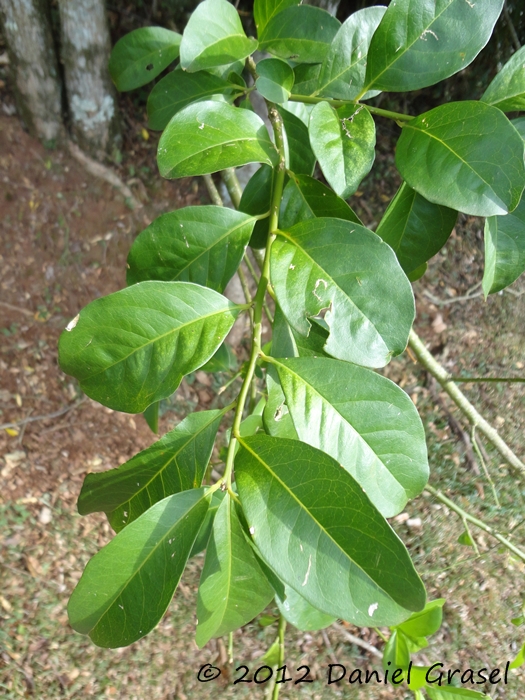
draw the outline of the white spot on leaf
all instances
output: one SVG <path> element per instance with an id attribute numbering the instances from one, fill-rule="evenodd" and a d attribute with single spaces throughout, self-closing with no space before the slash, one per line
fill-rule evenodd
<path id="1" fill-rule="evenodd" d="M 374 603 L 370 605 L 368 609 L 368 614 L 371 618 L 377 609 L 378 607 L 378 603 Z"/>
<path id="2" fill-rule="evenodd" d="M 310 572 L 312 559 L 311 553 L 309 556 L 309 561 L 308 566 L 302 586 L 303 587 L 307 584 Z"/>
<path id="3" fill-rule="evenodd" d="M 65 331 L 70 331 L 74 329 L 76 326 L 78 322 L 79 318 L 79 314 L 77 314 L 69 323 L 66 327 Z"/>

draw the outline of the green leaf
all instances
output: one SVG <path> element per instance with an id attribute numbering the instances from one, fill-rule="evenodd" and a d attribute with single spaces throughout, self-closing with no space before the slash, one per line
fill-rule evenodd
<path id="1" fill-rule="evenodd" d="M 482 698 L 486 698 L 490 697 L 483 693 L 464 688 L 457 687 L 450 685 L 444 685 L 440 687 L 429 686 L 425 686 L 425 691 L 430 699 L 431 700 L 452 700 L 455 698 L 471 698 L 474 700 L 479 700 Z"/>
<path id="2" fill-rule="evenodd" d="M 94 301 L 87 305 L 60 336 L 59 347 L 59 359 L 62 370 L 78 379 L 82 390 L 90 397 L 115 410 L 136 413 L 144 411 L 151 403 L 170 396 L 178 387 L 183 376 L 199 368 L 212 356 L 224 339 L 243 307 L 233 304 L 215 291 L 187 282 L 153 282 L 141 283 Z"/>
<path id="3" fill-rule="evenodd" d="M 463 0 L 425 0 L 419 3 L 412 0 L 398 0 L 390 4 L 372 39 L 368 53 L 366 74 L 364 90 L 375 89 L 400 92 L 419 89 L 436 83 L 458 72 L 470 64 L 489 40 L 494 26 L 502 10 L 503 0 L 489 0 L 485 2 L 467 2 Z"/>
<path id="4" fill-rule="evenodd" d="M 273 183 L 274 169 L 263 163 L 250 179 L 244 189 L 239 206 L 239 210 L 253 216 L 258 216 L 270 212 L 271 198 Z M 269 221 L 269 217 L 256 222 L 253 231 L 249 244 L 254 248 L 265 248 L 268 234 Z"/>
<path id="5" fill-rule="evenodd" d="M 323 349 L 334 357 L 370 367 L 382 367 L 405 349 L 414 316 L 414 301 L 411 286 L 399 265 L 391 248 L 377 236 L 358 224 L 331 218 L 319 218 L 301 222 L 285 232 L 280 232 L 271 250 L 271 278 L 278 301 L 290 325 L 300 334 L 308 337 L 312 318 L 322 319 L 331 332 Z"/>
<path id="6" fill-rule="evenodd" d="M 403 390 L 388 379 L 368 369 L 329 358 L 304 357 L 289 359 L 273 359 L 272 363 L 278 372 L 285 399 L 299 439 L 329 454 L 355 478 L 377 509 L 386 517 L 391 517 L 402 511 L 408 500 L 421 492 L 428 479 L 428 464 L 424 429 L 414 404 Z"/>
<path id="7" fill-rule="evenodd" d="M 172 430 L 148 448 L 140 452 L 119 467 L 108 471 L 87 474 L 78 501 L 78 509 L 81 516 L 103 510 L 106 514 L 113 529 L 118 532 L 135 520 L 157 502 L 170 495 L 201 486 L 205 471 L 209 461 L 218 429 L 225 410 L 211 410 L 190 414 Z"/>
<path id="8" fill-rule="evenodd" d="M 276 15 L 288 7 L 299 4 L 302 0 L 255 0 L 253 8 L 254 18 L 257 29 L 258 35 L 260 37 L 262 31 L 271 19 Z"/>
<path id="9" fill-rule="evenodd" d="M 307 5 L 300 5 L 287 8 L 272 17 L 259 34 L 259 51 L 268 52 L 285 59 L 290 59 L 299 63 L 321 63 L 327 54 L 331 43 L 341 24 L 337 19 L 324 10 Z"/>
<path id="10" fill-rule="evenodd" d="M 458 543 L 459 543 L 466 546 L 471 546 L 471 548 L 474 544 L 472 539 L 469 533 L 465 530 L 458 538 Z"/>
<path id="11" fill-rule="evenodd" d="M 159 430 L 158 431 L 159 408 L 160 402 L 156 401 L 148 407 L 147 407 L 143 413 L 144 418 L 147 424 L 153 433 L 158 434 Z"/>
<path id="12" fill-rule="evenodd" d="M 227 64 L 244 59 L 257 49 L 257 40 L 246 37 L 238 12 L 228 0 L 204 0 L 196 8 L 190 17 L 184 31 L 180 48 L 180 57 L 182 69 L 193 72 Z"/>
<path id="13" fill-rule="evenodd" d="M 525 47 L 521 47 L 510 59 L 492 81 L 481 98 L 481 101 L 496 107 L 505 112 L 525 110 Z"/>
<path id="14" fill-rule="evenodd" d="M 391 665 L 391 672 L 399 668 L 404 669 L 408 668 L 410 661 L 410 655 L 404 634 L 394 630 L 391 635 L 385 647 L 383 655 L 383 667 L 386 671 Z"/>
<path id="15" fill-rule="evenodd" d="M 362 223 L 346 202 L 325 185 L 317 180 L 307 175 L 295 175 L 291 174 L 289 182 L 284 189 L 279 220 L 281 228 L 286 229 L 301 221 L 313 218 L 324 217 L 331 217 L 343 219 L 362 225 Z"/>
<path id="16" fill-rule="evenodd" d="M 484 235 L 485 245 L 485 266 L 482 285 L 485 296 L 498 292 L 513 283 L 525 270 L 525 198 L 522 197 L 520 203 L 513 212 L 504 216 L 494 216 L 486 219 Z"/>
<path id="17" fill-rule="evenodd" d="M 199 647 L 204 646 L 211 638 L 225 635 L 248 623 L 267 606 L 273 596 L 273 591 L 258 563 L 249 544 L 246 540 L 233 502 L 228 494 L 223 500 L 216 514 L 201 576 L 197 602 L 197 619 L 196 642 Z"/>
<path id="18" fill-rule="evenodd" d="M 396 254 L 400 264 L 407 275 L 414 272 L 437 253 L 445 244 L 448 239 L 457 219 L 457 211 L 430 202 L 404 182 L 389 205 L 376 230 L 376 234 L 392 247 Z"/>
<path id="19" fill-rule="evenodd" d="M 278 110 L 281 116 L 284 126 L 286 164 L 288 169 L 293 173 L 311 175 L 315 166 L 316 158 L 310 146 L 308 131 L 307 126 L 296 116 L 285 109 L 279 108 Z"/>
<path id="20" fill-rule="evenodd" d="M 476 216 L 488 216 L 505 214 L 517 207 L 525 182 L 525 173 L 523 153 L 524 145 L 519 135 L 502 112 L 494 107 L 473 100 L 442 105 L 404 124 L 396 149 L 396 164 L 402 176 L 413 189 L 430 201 Z"/>
<path id="21" fill-rule="evenodd" d="M 518 668 L 523 665 L 524 662 L 525 664 L 525 643 L 520 649 L 517 655 L 514 660 L 510 663 L 509 668 L 510 669 L 514 669 Z"/>
<path id="22" fill-rule="evenodd" d="M 269 58 L 261 60 L 257 65 L 257 69 L 258 77 L 256 81 L 256 87 L 258 91 L 263 97 L 272 102 L 279 103 L 286 102 L 290 96 L 294 81 L 294 76 L 293 69 L 286 62 L 276 58 Z"/>
<path id="23" fill-rule="evenodd" d="M 271 365 L 267 370 L 266 383 L 268 395 L 266 404 L 263 415 L 263 421 L 266 432 L 275 437 L 294 439 L 298 439 L 297 433 L 293 424 L 278 377 L 277 373 Z"/>
<path id="24" fill-rule="evenodd" d="M 113 81 L 119 91 L 129 91 L 149 83 L 174 61 L 179 55 L 179 47 L 181 43 L 181 35 L 161 27 L 142 27 L 127 34 L 118 41 L 112 50 L 109 63 L 109 70 Z"/>
<path id="25" fill-rule="evenodd" d="M 135 239 L 128 256 L 127 284 L 134 284 L 143 280 L 188 281 L 222 292 L 240 264 L 254 227 L 255 220 L 250 216 L 231 209 L 214 206 L 194 206 L 181 209 L 161 215 Z"/>
<path id="26" fill-rule="evenodd" d="M 294 67 L 295 80 L 294 87 L 294 94 L 306 96 L 313 95 L 317 88 L 321 68 L 321 64 L 310 64 L 302 63 Z"/>
<path id="27" fill-rule="evenodd" d="M 206 549 L 212 531 L 214 519 L 219 506 L 224 498 L 226 493 L 219 489 L 214 491 L 211 498 L 209 507 L 204 520 L 200 528 L 190 553 L 189 558 L 192 558 Z"/>
<path id="28" fill-rule="evenodd" d="M 425 700 L 425 696 L 421 693 L 420 688 L 426 687 L 426 675 L 431 666 L 418 666 L 413 664 L 410 668 L 410 684 L 407 678 L 407 685 L 415 694 L 415 700 Z"/>
<path id="29" fill-rule="evenodd" d="M 286 584 L 298 592 L 313 606 L 329 615 L 363 626 L 393 624 L 407 618 L 407 610 L 420 609 L 425 605 L 425 590 L 401 541 L 371 503 L 355 480 L 335 460 L 319 450 L 298 441 L 274 438 L 263 434 L 239 440 L 241 447 L 235 463 L 236 481 L 241 501 L 253 540 L 267 563 Z"/>
<path id="30" fill-rule="evenodd" d="M 156 626 L 166 611 L 186 564 L 189 554 L 208 509 L 209 497 L 203 488 L 176 494 L 160 501 L 120 533 L 90 560 L 69 601 L 68 612 L 71 626 L 78 632 L 89 635 L 97 646 L 114 648 L 126 646 L 143 637 Z"/>
<path id="31" fill-rule="evenodd" d="M 278 160 L 278 154 L 270 140 L 267 130 L 262 119 L 252 112 L 214 101 L 204 101 L 189 105 L 173 117 L 163 133 L 159 142 L 157 158 L 161 176 L 168 178 L 175 178 L 213 173 L 228 167 L 234 167 L 253 162 L 261 162 L 275 165 Z"/>
<path id="32" fill-rule="evenodd" d="M 397 625 L 397 629 L 401 631 L 408 636 L 414 638 L 431 636 L 439 630 L 442 623 L 444 599 L 437 599 L 428 602 L 423 610 L 414 614 L 401 624 Z"/>
<path id="33" fill-rule="evenodd" d="M 354 193 L 362 180 L 369 172 L 374 162 L 376 137 L 374 121 L 367 109 L 362 105 L 347 105 L 336 110 L 326 102 L 319 102 L 311 112 L 309 131 L 310 143 L 325 177 L 336 193 L 345 198 Z"/>
<path id="34" fill-rule="evenodd" d="M 363 9 L 353 13 L 343 24 L 335 36 L 321 67 L 315 94 L 328 97 L 351 100 L 355 99 L 364 85 L 367 55 L 371 39 L 379 24 L 386 10 L 384 6 L 376 6 Z M 370 91 L 362 98 L 367 99 L 378 94 L 378 91 Z"/>
<path id="35" fill-rule="evenodd" d="M 221 78 L 206 72 L 188 73 L 178 70 L 170 72 L 155 85 L 148 98 L 147 107 L 149 129 L 163 130 L 174 115 L 188 105 L 205 99 L 217 94 L 227 94 L 238 89 L 235 85 Z"/>
<path id="36" fill-rule="evenodd" d="M 284 586 L 285 597 L 283 601 L 278 595 L 274 596 L 280 612 L 287 621 L 299 630 L 306 631 L 315 631 L 326 628 L 335 622 L 337 618 L 326 614 L 318 610 L 313 606 L 291 587 Z"/>
<path id="37" fill-rule="evenodd" d="M 511 123 L 518 132 L 522 139 L 523 140 L 525 141 L 525 117 L 521 117 L 511 120 Z"/>
<path id="38" fill-rule="evenodd" d="M 308 337 L 301 336 L 288 324 L 278 304 L 276 302 L 272 335 L 271 356 L 276 358 L 303 357 L 325 357 L 327 356 L 323 349 L 328 337 L 328 332 L 323 328 L 316 324 L 312 325 Z"/>

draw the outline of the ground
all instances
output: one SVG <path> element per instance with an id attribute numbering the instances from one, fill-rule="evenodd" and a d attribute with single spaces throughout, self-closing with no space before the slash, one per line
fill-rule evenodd
<path id="1" fill-rule="evenodd" d="M 155 177 L 154 147 L 137 127 L 132 153 L 126 152 L 119 174 L 135 178 L 135 193 L 145 206 L 133 212 L 109 185 L 86 174 L 64 151 L 47 151 L 26 135 L 15 116 L 0 116 L 0 371 L 0 476 L 0 684 L 5 698 L 116 698 L 130 700 L 202 697 L 264 697 L 265 685 L 231 683 L 241 675 L 234 669 L 244 662 L 254 671 L 276 634 L 276 627 L 261 617 L 233 635 L 234 667 L 228 663 L 227 639 L 213 641 L 200 651 L 193 642 L 196 593 L 203 555 L 192 559 L 165 618 L 149 636 L 124 650 L 100 650 L 69 628 L 66 602 L 88 559 L 112 537 L 102 514 L 80 518 L 76 511 L 76 501 L 85 473 L 115 467 L 156 440 L 141 417 L 111 411 L 82 396 L 75 381 L 61 373 L 56 360 L 59 333 L 87 302 L 124 287 L 126 254 L 136 234 L 162 211 L 208 201 L 201 181 L 189 179 L 170 184 Z M 424 664 L 440 661 L 453 667 L 497 667 L 514 657 L 525 638 L 524 630 L 510 623 L 521 614 L 524 566 L 485 534 L 473 531 L 481 554 L 457 542 L 464 528 L 460 519 L 425 494 L 411 502 L 392 524 L 407 544 L 431 598 L 446 598 L 444 625 L 416 660 Z M 434 258 L 423 281 L 415 285 L 418 308 L 417 329 L 447 368 L 455 375 L 520 376 L 525 365 L 523 281 L 485 302 L 475 289 L 468 300 L 460 300 L 482 277 L 482 221 L 462 216 L 447 247 Z M 525 546 L 521 529 L 524 495 L 523 483 L 488 446 L 488 465 L 502 507 L 496 507 L 490 483 L 452 427 L 460 416 L 407 353 L 387 367 L 386 374 L 400 383 L 420 408 L 429 440 L 432 484 L 505 533 L 514 528 L 513 542 Z M 403 691 L 384 686 L 327 685 L 327 664 L 339 662 L 348 668 L 379 669 L 379 661 L 347 638 L 350 633 L 377 647 L 384 647 L 378 632 L 339 624 L 319 633 L 288 631 L 287 668 L 309 665 L 313 685 L 283 685 L 282 697 L 349 697 L 384 700 L 404 697 Z M 523 458 L 524 392 L 521 384 L 464 384 L 464 391 Z M 379 139 L 377 175 L 369 177 L 351 203 L 372 228 L 398 185 L 392 162 L 391 134 L 386 130 Z M 227 381 L 229 375 L 198 372 L 184 381 L 174 398 L 164 405 L 161 433 L 177 423 L 190 410 L 218 405 L 217 389 Z M 492 698 L 522 699 L 523 674 L 513 672 L 509 685 L 491 688 Z M 206 662 L 222 668 L 220 680 L 199 684 L 196 671 Z M 235 348 L 240 361 L 246 349 Z"/>

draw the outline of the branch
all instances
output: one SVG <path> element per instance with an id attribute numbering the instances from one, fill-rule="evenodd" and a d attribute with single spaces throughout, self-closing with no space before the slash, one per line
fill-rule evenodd
<path id="1" fill-rule="evenodd" d="M 15 428 L 33 422 L 42 420 L 46 420 L 58 417 L 65 414 L 70 411 L 76 408 L 85 401 L 85 396 L 83 398 L 71 405 L 59 410 L 49 414 L 31 417 L 26 418 L 16 422 L 7 423 L 0 425 L 0 431 L 8 428 Z"/>
<path id="2" fill-rule="evenodd" d="M 438 500 L 460 516 L 463 522 L 467 521 L 479 528 L 496 539 L 520 559 L 525 562 L 525 553 L 513 544 L 506 538 L 484 522 L 473 516 L 451 500 L 445 496 L 442 492 L 427 484 L 425 491 L 431 494 Z"/>
<path id="3" fill-rule="evenodd" d="M 379 649 L 358 637 L 346 631 L 344 627 L 336 623 L 333 623 L 332 627 L 345 637 L 348 641 L 364 649 L 373 655 L 382 660 L 383 655 Z"/>
<path id="4" fill-rule="evenodd" d="M 525 473 L 525 465 L 511 449 L 492 426 L 485 420 L 453 381 L 443 366 L 436 361 L 432 355 L 425 347 L 422 341 L 412 328 L 409 338 L 409 346 L 421 364 L 438 382 L 467 418 L 492 444 L 511 466 L 520 473 Z"/>

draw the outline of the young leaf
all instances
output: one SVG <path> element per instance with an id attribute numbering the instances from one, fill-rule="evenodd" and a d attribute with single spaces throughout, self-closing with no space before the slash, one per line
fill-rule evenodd
<path id="1" fill-rule="evenodd" d="M 485 250 L 485 266 L 482 285 L 485 297 L 501 290 L 513 283 L 525 270 L 525 199 L 523 196 L 520 203 L 513 212 L 504 216 L 493 216 L 486 219 L 484 232 Z"/>
<path id="2" fill-rule="evenodd" d="M 362 223 L 354 212 L 346 202 L 325 185 L 317 180 L 307 175 L 292 175 L 288 183 L 284 189 L 279 220 L 281 228 L 286 229 L 301 221 L 313 218 L 324 217 L 331 217 L 343 219 L 362 225 Z"/>
<path id="3" fill-rule="evenodd" d="M 249 216 L 231 209 L 213 206 L 194 206 L 181 209 L 161 215 L 135 239 L 128 256 L 127 284 L 134 284 L 143 280 L 188 281 L 222 292 L 240 264 L 254 227 L 255 220 Z"/>
<path id="4" fill-rule="evenodd" d="M 310 146 L 307 126 L 296 116 L 284 108 L 279 108 L 284 127 L 286 163 L 289 170 L 293 173 L 311 175 L 315 166 L 316 158 Z"/>
<path id="5" fill-rule="evenodd" d="M 401 266 L 407 275 L 413 273 L 440 250 L 448 239 L 457 219 L 457 211 L 430 202 L 404 182 L 389 205 L 376 230 L 376 234 L 392 247 L 396 254 Z"/>
<path id="6" fill-rule="evenodd" d="M 271 198 L 273 183 L 274 169 L 263 163 L 250 179 L 244 189 L 239 206 L 239 210 L 253 216 L 261 215 L 270 212 Z M 269 218 L 256 221 L 249 244 L 254 248 L 265 248 L 268 234 Z"/>
<path id="7" fill-rule="evenodd" d="M 525 47 L 521 47 L 510 59 L 492 81 L 481 98 L 481 101 L 496 107 L 505 112 L 525 110 Z"/>
<path id="8" fill-rule="evenodd" d="M 503 0 L 489 0 L 485 2 L 468 2 L 464 0 L 427 0 L 416 4 L 411 0 L 398 0 L 390 4 L 372 39 L 368 53 L 364 91 L 375 89 L 400 92 L 418 89 L 432 85 L 458 72 L 470 64 L 487 43 L 503 7 Z"/>
<path id="9" fill-rule="evenodd" d="M 118 532 L 135 520 L 154 504 L 170 495 L 201 486 L 224 410 L 211 410 L 190 414 L 172 430 L 148 448 L 140 452 L 116 469 L 86 475 L 78 501 L 78 510 L 81 515 L 99 511 L 105 512 L 113 529 Z"/>
<path id="10" fill-rule="evenodd" d="M 181 35 L 161 27 L 142 27 L 127 34 L 118 41 L 112 50 L 109 63 L 109 70 L 113 81 L 119 91 L 129 91 L 149 83 L 174 61 L 179 55 L 179 48 L 181 41 Z"/>
<path id="11" fill-rule="evenodd" d="M 430 201 L 476 216 L 490 216 L 509 213 L 518 205 L 525 182 L 525 173 L 523 153 L 524 147 L 523 141 L 503 113 L 494 107 L 473 100 L 442 105 L 404 124 L 396 149 L 396 164 L 404 180 L 420 194 Z"/>
<path id="12" fill-rule="evenodd" d="M 277 14 L 281 12 L 288 7 L 300 4 L 301 0 L 255 0 L 253 8 L 254 18 L 257 29 L 258 35 L 260 37 L 262 31 L 271 19 Z"/>
<path id="13" fill-rule="evenodd" d="M 258 91 L 263 97 L 272 102 L 279 103 L 286 102 L 290 96 L 294 81 L 294 76 L 293 69 L 286 62 L 276 58 L 269 58 L 261 60 L 257 65 L 257 69 L 258 77 L 256 81 L 256 86 Z"/>
<path id="14" fill-rule="evenodd" d="M 126 646 L 143 637 L 156 626 L 166 611 L 183 571 L 191 549 L 208 510 L 209 498 L 204 489 L 195 489 L 173 495 L 157 503 L 118 535 L 89 561 L 69 601 L 68 612 L 71 626 L 78 632 L 89 635 L 97 646 L 112 648 Z"/>
<path id="15" fill-rule="evenodd" d="M 442 623 L 444 599 L 438 599 L 428 602 L 422 611 L 414 613 L 404 622 L 395 627 L 408 636 L 414 638 L 431 636 L 439 630 Z"/>
<path id="16" fill-rule="evenodd" d="M 248 623 L 267 606 L 273 596 L 273 591 L 258 563 L 249 544 L 246 540 L 234 504 L 228 494 L 223 500 L 215 516 L 212 533 L 207 548 L 205 561 L 200 580 L 197 604 L 197 619 L 196 642 L 199 647 L 204 646 L 211 638 L 225 635 Z"/>
<path id="17" fill-rule="evenodd" d="M 395 629 L 392 633 L 385 647 L 383 655 L 383 667 L 386 671 L 390 666 L 392 671 L 399 668 L 404 669 L 408 668 L 410 661 L 410 655 L 404 634 Z"/>
<path id="18" fill-rule="evenodd" d="M 286 584 L 293 588 L 318 610 L 361 626 L 393 624 L 407 618 L 407 610 L 423 608 L 425 602 L 425 590 L 401 541 L 371 503 L 355 480 L 335 460 L 319 450 L 298 441 L 274 438 L 264 434 L 240 439 L 241 448 L 236 459 L 236 481 L 245 515 L 254 541 L 266 562 Z"/>
<path id="19" fill-rule="evenodd" d="M 315 94 L 328 97 L 351 100 L 355 99 L 364 85 L 367 55 L 371 39 L 387 9 L 383 5 L 365 8 L 353 13 L 343 24 L 335 36 L 321 67 Z M 379 91 L 370 91 L 362 98 L 367 99 L 377 95 Z"/>
<path id="20" fill-rule="evenodd" d="M 278 160 L 278 154 L 270 140 L 267 130 L 262 119 L 252 112 L 214 101 L 204 101 L 189 105 L 173 117 L 163 133 L 159 142 L 157 158 L 160 172 L 163 177 L 174 178 L 212 173 L 228 167 L 234 167 L 253 162 L 262 162 L 274 166 Z"/>
<path id="21" fill-rule="evenodd" d="M 311 146 L 326 179 L 337 194 L 344 198 L 354 193 L 362 180 L 369 172 L 374 162 L 376 137 L 374 120 L 364 106 L 348 105 L 336 110 L 326 102 L 320 102 L 313 109 L 310 117 L 309 134 Z"/>
<path id="22" fill-rule="evenodd" d="M 388 379 L 368 369 L 329 358 L 304 357 L 300 358 L 272 360 L 273 366 L 277 369 L 283 393 L 299 439 L 329 454 L 355 478 L 377 509 L 386 517 L 391 517 L 401 512 L 408 500 L 421 492 L 427 481 L 429 474 L 424 429 L 414 404 L 403 390 Z"/>
<path id="23" fill-rule="evenodd" d="M 96 300 L 87 305 L 61 335 L 59 343 L 59 362 L 63 371 L 79 379 L 81 389 L 90 397 L 115 410 L 133 413 L 142 412 L 153 402 L 169 396 L 175 391 L 184 375 L 199 368 L 212 356 L 226 336 L 243 307 L 235 305 L 215 291 L 187 282 L 151 282 L 141 283 Z"/>
<path id="24" fill-rule="evenodd" d="M 180 47 L 180 57 L 182 69 L 193 72 L 227 64 L 244 59 L 257 49 L 257 40 L 246 37 L 238 12 L 228 0 L 204 0 L 194 10 L 185 28 Z"/>
<path id="25" fill-rule="evenodd" d="M 147 424 L 153 433 L 158 434 L 159 430 L 158 431 L 159 408 L 160 402 L 157 401 L 153 403 L 143 411 L 143 416 Z"/>
<path id="26" fill-rule="evenodd" d="M 284 587 L 285 598 L 283 600 L 276 594 L 275 599 L 279 610 L 285 619 L 296 628 L 303 631 L 314 631 L 326 628 L 335 622 L 336 618 L 318 610 L 292 588 L 288 586 Z"/>
<path id="27" fill-rule="evenodd" d="M 509 667 L 510 669 L 514 669 L 518 668 L 523 665 L 524 662 L 525 664 L 525 643 L 520 649 L 518 653 L 514 659 L 511 663 Z"/>
<path id="28" fill-rule="evenodd" d="M 159 81 L 152 90 L 148 98 L 147 107 L 149 128 L 162 131 L 174 115 L 188 105 L 208 98 L 213 95 L 220 94 L 227 94 L 240 88 L 225 80 L 207 72 L 188 73 L 180 70 L 171 72 Z"/>
<path id="29" fill-rule="evenodd" d="M 271 276 L 278 302 L 290 325 L 300 334 L 308 337 L 313 318 L 322 319 L 330 331 L 324 350 L 333 357 L 369 367 L 382 367 L 405 349 L 415 312 L 412 288 L 396 259 L 394 252 L 377 236 L 363 227 L 340 219 L 320 218 L 301 222 L 285 232 L 280 232 L 271 250 Z"/>
<path id="30" fill-rule="evenodd" d="M 331 43 L 341 25 L 339 21 L 326 11 L 316 7 L 305 5 L 299 5 L 286 8 L 271 18 L 259 35 L 259 51 L 268 52 L 285 59 L 290 59 L 299 63 L 321 63 L 327 54 Z"/>

